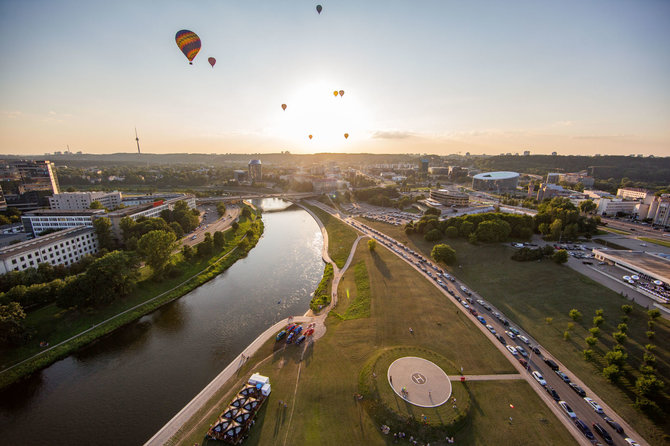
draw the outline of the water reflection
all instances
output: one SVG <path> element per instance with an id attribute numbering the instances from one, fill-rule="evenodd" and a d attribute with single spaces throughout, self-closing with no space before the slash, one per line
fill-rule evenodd
<path id="1" fill-rule="evenodd" d="M 139 444 L 145 441 L 194 396 L 258 335 L 274 322 L 289 315 L 302 314 L 308 309 L 310 295 L 317 286 L 323 270 L 321 255 L 323 240 L 317 224 L 305 211 L 292 207 L 284 211 L 264 214 L 265 234 L 252 251 L 223 274 L 178 300 L 98 341 L 80 352 L 62 360 L 5 391 L 0 397 L 0 430 L 3 444 L 110 444 Z M 276 210 L 291 204 L 277 199 L 266 199 L 259 203 L 263 209 Z"/>

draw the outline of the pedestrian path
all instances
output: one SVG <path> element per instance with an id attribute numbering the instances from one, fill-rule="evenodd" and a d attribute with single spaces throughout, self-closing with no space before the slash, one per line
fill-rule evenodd
<path id="1" fill-rule="evenodd" d="M 480 381 L 503 380 L 524 380 L 526 379 L 523 375 L 519 374 L 494 374 L 490 375 L 448 375 L 450 381 L 459 381 L 463 378 L 465 378 L 465 381 Z"/>

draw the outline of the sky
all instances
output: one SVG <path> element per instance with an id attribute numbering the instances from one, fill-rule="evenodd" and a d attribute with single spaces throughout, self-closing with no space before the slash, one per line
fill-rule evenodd
<path id="1" fill-rule="evenodd" d="M 324 9 L 318 15 L 315 1 L 293 0 L 251 1 L 214 0 L 193 2 L 162 0 L 124 1 L 0 0 L 0 34 L 6 53 L 0 61 L 0 154 L 41 154 L 67 150 L 100 153 L 134 152 L 136 127 L 143 153 L 267 153 L 287 150 L 293 153 L 343 152 L 460 154 L 495 154 L 528 150 L 533 153 L 670 155 L 670 0 L 563 0 L 559 1 L 405 0 L 319 0 Z M 177 30 L 192 30 L 202 39 L 202 48 L 191 66 L 174 41 Z M 218 60 L 212 69 L 208 56 Z M 335 98 L 333 90 L 346 92 Z"/>

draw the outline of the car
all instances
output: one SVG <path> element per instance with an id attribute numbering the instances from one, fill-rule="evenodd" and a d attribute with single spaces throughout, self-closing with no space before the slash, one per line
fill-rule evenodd
<path id="1" fill-rule="evenodd" d="M 547 384 L 546 386 L 545 384 L 545 389 L 549 394 L 555 401 L 559 401 L 560 399 L 560 397 L 556 391 L 552 387 Z"/>
<path id="2" fill-rule="evenodd" d="M 606 423 L 611 427 L 618 433 L 622 435 L 624 434 L 624 430 L 622 426 L 611 418 L 607 416 L 603 418 Z"/>
<path id="3" fill-rule="evenodd" d="M 593 430 L 604 439 L 605 442 L 610 445 L 613 445 L 613 441 L 611 437 L 607 431 L 599 424 L 597 423 L 593 423 L 592 426 Z"/>
<path id="4" fill-rule="evenodd" d="M 502 325 L 509 326 L 509 321 L 505 320 L 507 319 L 502 319 L 502 321 L 500 321 L 504 324 Z"/>
<path id="5" fill-rule="evenodd" d="M 477 303 L 483 306 L 484 305 L 484 301 L 481 299 L 477 299 Z"/>
<path id="6" fill-rule="evenodd" d="M 584 397 L 586 396 L 586 392 L 579 386 L 576 383 L 570 382 L 569 385 L 576 393 L 582 397 Z"/>
<path id="7" fill-rule="evenodd" d="M 585 436 L 587 439 L 591 440 L 595 440 L 595 438 L 593 434 L 589 428 L 582 420 L 576 419 L 574 421 L 575 424 Z"/>
<path id="8" fill-rule="evenodd" d="M 519 339 L 526 344 L 529 344 L 529 339 L 526 337 L 522 335 L 517 337 L 519 338 Z"/>
<path id="9" fill-rule="evenodd" d="M 528 367 L 527 361 L 522 358 L 517 358 L 517 359 L 522 366 L 527 369 Z"/>
<path id="10" fill-rule="evenodd" d="M 486 325 L 487 322 L 486 319 L 481 316 L 477 316 L 478 321 L 484 325 Z"/>
<path id="11" fill-rule="evenodd" d="M 505 333 L 510 339 L 514 339 L 517 337 L 510 331 L 505 331 Z"/>
<path id="12" fill-rule="evenodd" d="M 297 335 L 301 333 L 303 329 L 303 327 L 299 325 L 294 329 L 293 333 L 294 332 Z"/>
<path id="13" fill-rule="evenodd" d="M 595 412 L 599 414 L 603 414 L 604 412 L 601 406 L 595 401 L 593 399 L 588 397 L 584 397 L 584 400 L 593 408 Z"/>
<path id="14" fill-rule="evenodd" d="M 496 334 L 496 331 L 494 327 L 488 324 L 487 323 L 486 327 L 492 334 Z"/>
<path id="15" fill-rule="evenodd" d="M 499 341 L 500 342 L 504 345 L 506 345 L 506 342 L 502 335 L 498 334 L 497 333 L 496 337 Z"/>
<path id="16" fill-rule="evenodd" d="M 512 326 L 510 326 L 509 329 L 509 331 L 513 332 L 514 334 L 518 336 L 520 333 L 518 329 Z"/>
<path id="17" fill-rule="evenodd" d="M 197 235 L 193 235 L 191 238 L 191 240 L 195 240 L 197 237 Z"/>
<path id="18" fill-rule="evenodd" d="M 535 379 L 540 385 L 545 386 L 546 386 L 546 382 L 542 375 L 539 371 L 533 371 L 532 374 Z"/>
<path id="19" fill-rule="evenodd" d="M 301 335 L 296 341 L 295 344 L 298 345 L 302 343 L 306 338 L 306 336 L 305 335 Z"/>
<path id="20" fill-rule="evenodd" d="M 517 356 L 518 354 L 518 353 L 515 347 L 508 345 L 506 347 L 507 349 L 512 355 Z"/>
<path id="21" fill-rule="evenodd" d="M 559 366 L 552 360 L 548 358 L 545 358 L 544 360 L 545 362 L 552 370 L 557 371 L 559 368 Z"/>
<path id="22" fill-rule="evenodd" d="M 287 338 L 286 343 L 288 344 L 292 343 L 293 339 L 295 335 L 295 333 L 290 333 Z"/>
<path id="23" fill-rule="evenodd" d="M 528 354 L 523 347 L 519 346 L 516 346 L 517 351 L 524 357 L 528 357 Z"/>
<path id="24" fill-rule="evenodd" d="M 286 330 L 281 330 L 276 336 L 276 341 L 280 341 L 282 338 L 286 336 Z"/>
<path id="25" fill-rule="evenodd" d="M 639 443 L 632 439 L 627 437 L 627 438 L 624 439 L 628 445 L 633 446 L 639 446 Z"/>
<path id="26" fill-rule="evenodd" d="M 541 352 L 537 346 L 532 346 L 531 349 L 535 354 L 540 355 L 541 355 Z"/>
<path id="27" fill-rule="evenodd" d="M 559 370 L 555 370 L 555 372 L 564 382 L 569 383 L 571 382 L 571 379 L 563 372 Z"/>
<path id="28" fill-rule="evenodd" d="M 576 419 L 576 415 L 569 405 L 564 401 L 559 401 L 558 403 L 560 407 L 564 410 L 569 417 L 573 419 Z"/>

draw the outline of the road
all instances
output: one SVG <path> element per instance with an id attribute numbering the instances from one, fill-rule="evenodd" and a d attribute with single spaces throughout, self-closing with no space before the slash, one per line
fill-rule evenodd
<path id="1" fill-rule="evenodd" d="M 241 211 L 239 207 L 234 205 L 227 205 L 225 213 L 223 217 L 219 217 L 215 205 L 206 205 L 200 207 L 200 211 L 204 211 L 200 224 L 196 230 L 191 233 L 185 235 L 182 240 L 182 245 L 188 245 L 193 246 L 203 241 L 206 231 L 212 234 L 217 231 L 223 231 L 232 225 L 232 223 L 238 219 Z"/>
<path id="2" fill-rule="evenodd" d="M 515 327 L 519 334 L 529 339 L 527 344 L 516 337 L 512 339 L 504 332 L 510 329 L 504 322 L 511 326 L 513 322 L 471 289 L 469 296 L 461 290 L 462 284 L 454 278 L 450 280 L 436 275 L 445 273 L 418 253 L 414 253 L 407 247 L 385 235 L 351 218 L 341 216 L 338 212 L 327 206 L 313 200 L 310 203 L 335 216 L 359 231 L 376 239 L 380 245 L 390 250 L 410 264 L 428 280 L 434 283 L 437 288 L 456 305 L 462 307 L 464 312 L 525 377 L 530 385 L 572 434 L 578 443 L 586 445 L 592 444 L 576 427 L 567 415 L 541 385 L 532 377 L 531 372 L 537 370 L 542 374 L 548 385 L 554 388 L 562 400 L 568 403 L 578 418 L 591 427 L 591 423 L 598 423 L 606 429 L 614 441 L 615 445 L 625 446 L 624 437 L 617 434 L 603 420 L 603 415 L 596 414 L 593 408 L 551 369 L 543 360 L 552 359 L 561 369 L 566 374 L 592 398 L 599 403 L 606 415 L 624 427 L 626 436 L 633 438 L 641 445 L 649 444 L 578 378 L 534 340 L 530 335 Z M 494 335 L 473 314 L 465 309 L 464 303 L 485 318 L 486 323 L 502 336 L 506 346 L 522 346 L 529 354 L 527 370 L 518 360 L 520 356 L 513 356 Z M 532 352 L 531 346 L 539 348 L 540 355 Z M 493 313 L 499 313 L 499 320 Z M 484 304 L 492 309 L 487 310 Z M 594 433 L 598 440 L 602 439 Z M 480 299 L 484 305 L 477 302 Z"/>

